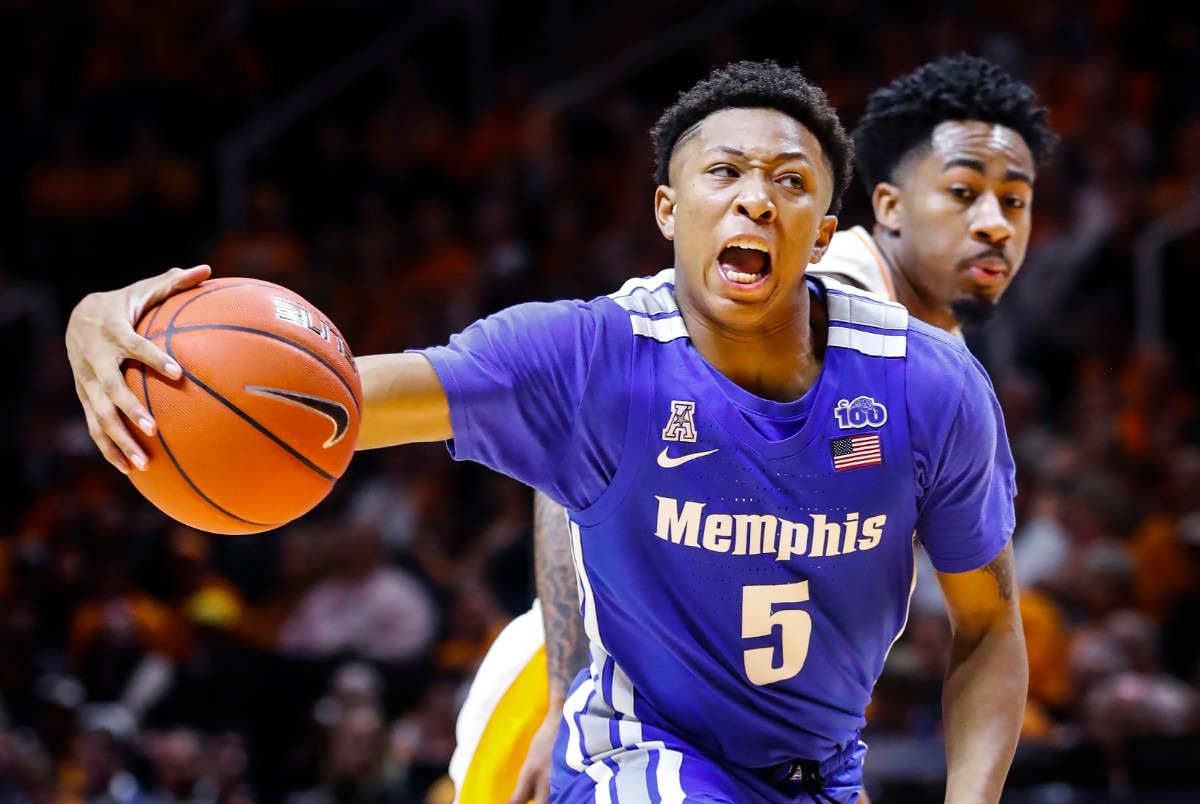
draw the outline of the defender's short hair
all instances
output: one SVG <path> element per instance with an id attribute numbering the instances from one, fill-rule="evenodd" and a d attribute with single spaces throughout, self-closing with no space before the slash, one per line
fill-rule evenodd
<path id="1" fill-rule="evenodd" d="M 934 128 L 943 122 L 973 120 L 1002 125 L 1014 130 L 1024 139 L 1037 163 L 1046 162 L 1059 138 L 1047 126 L 1048 110 L 1039 105 L 1034 91 L 993 62 L 965 54 L 930 62 L 875 91 L 869 96 L 865 112 L 853 132 L 858 174 L 869 196 L 880 182 L 894 181 L 897 168 L 914 152 L 929 145 Z"/>
<path id="2" fill-rule="evenodd" d="M 773 61 L 750 62 L 744 60 L 713 71 L 708 77 L 680 95 L 673 105 L 665 111 L 650 131 L 655 152 L 655 182 L 661 185 L 669 184 L 669 164 L 676 146 L 682 137 L 709 116 L 725 109 L 748 108 L 768 108 L 787 114 L 809 129 L 820 143 L 834 180 L 830 212 L 836 213 L 852 174 L 853 144 L 822 89 L 809 82 L 797 67 L 784 67 Z"/>

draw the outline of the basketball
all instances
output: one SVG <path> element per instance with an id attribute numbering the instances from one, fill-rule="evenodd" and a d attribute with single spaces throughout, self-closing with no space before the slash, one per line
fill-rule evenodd
<path id="1" fill-rule="evenodd" d="M 172 357 L 184 371 L 179 381 L 170 379 L 134 360 L 125 366 L 125 381 L 158 423 L 154 438 L 130 427 L 149 459 L 145 470 L 128 473 L 136 488 L 154 505 L 179 522 L 216 534 L 246 534 L 272 529 L 303 515 L 325 498 L 352 458 L 361 418 L 362 392 L 357 368 L 340 333 L 326 317 L 300 295 L 270 282 L 240 278 L 211 279 L 146 311 L 136 330 Z"/>

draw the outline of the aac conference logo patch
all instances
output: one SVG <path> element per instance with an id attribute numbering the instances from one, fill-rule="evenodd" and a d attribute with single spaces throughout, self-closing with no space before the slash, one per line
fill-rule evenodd
<path id="1" fill-rule="evenodd" d="M 670 418 L 662 433 L 663 441 L 696 443 L 698 438 L 694 419 L 695 403 L 691 401 L 673 400 Z M 670 455 L 668 447 L 664 447 L 657 457 L 658 466 L 665 468 L 675 468 L 693 460 L 715 453 L 718 449 L 713 449 L 683 454 L 676 456 Z"/>

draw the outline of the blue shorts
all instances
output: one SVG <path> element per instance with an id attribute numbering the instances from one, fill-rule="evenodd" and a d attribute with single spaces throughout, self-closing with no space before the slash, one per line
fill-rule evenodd
<path id="1" fill-rule="evenodd" d="M 577 804 L 603 802 L 617 804 L 679 804 L 683 802 L 709 802 L 713 804 L 746 804 L 753 801 L 768 804 L 828 804 L 816 801 L 799 778 L 789 778 L 788 767 L 765 772 L 720 763 L 674 736 L 649 724 L 631 722 L 618 716 L 606 720 L 593 703 L 588 714 L 562 721 L 554 748 L 550 799 L 551 804 Z M 840 804 L 854 804 L 862 785 L 862 767 L 867 745 L 856 740 L 820 763 L 824 795 Z M 591 743 L 608 741 L 603 752 L 592 753 L 581 746 L 588 742 L 589 734 L 600 736 Z"/>

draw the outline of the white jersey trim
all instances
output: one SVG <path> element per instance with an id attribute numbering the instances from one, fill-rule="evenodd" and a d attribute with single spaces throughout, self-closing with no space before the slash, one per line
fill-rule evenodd
<path id="1" fill-rule="evenodd" d="M 651 338 L 662 343 L 689 337 L 674 291 L 675 269 L 666 269 L 653 276 L 630 279 L 610 298 L 628 312 L 633 333 L 638 336 Z M 814 270 L 815 275 L 821 276 L 827 287 L 830 321 L 903 333 L 907 330 L 908 312 L 903 306 L 885 297 L 824 276 L 822 271 Z M 830 344 L 854 349 L 868 355 L 894 357 L 905 355 L 903 343 L 895 344 L 894 338 L 903 339 L 903 335 L 883 336 L 886 340 L 848 335 L 835 335 L 836 325 L 830 328 Z M 844 257 L 825 269 L 835 276 L 843 272 L 837 266 L 847 264 Z M 860 239 L 857 233 L 842 233 L 848 238 Z"/>
<path id="2" fill-rule="evenodd" d="M 674 295 L 672 282 L 674 273 L 671 269 L 670 281 L 662 283 L 662 273 L 646 279 L 655 281 L 644 281 L 637 283 L 629 282 L 619 291 L 611 296 L 618 304 L 628 311 L 648 316 L 676 313 L 680 311 Z"/>
<path id="3" fill-rule="evenodd" d="M 613 298 L 617 303 L 627 310 L 649 316 L 678 313 L 679 309 L 671 286 L 665 285 L 652 291 L 648 289 L 638 288 L 634 290 L 632 294 Z"/>
<path id="4" fill-rule="evenodd" d="M 650 338 L 664 343 L 689 336 L 674 294 L 674 269 L 665 269 L 654 276 L 631 279 L 610 297 L 630 314 L 631 327 L 635 335 Z"/>
<path id="5" fill-rule="evenodd" d="M 631 315 L 630 320 L 634 334 L 639 336 L 652 338 L 659 342 L 669 342 L 677 339 L 690 337 L 681 316 L 677 315 L 666 318 L 656 319 L 645 318 L 638 315 Z"/>
<path id="6" fill-rule="evenodd" d="M 831 321 L 881 329 L 903 331 L 907 330 L 909 314 L 903 306 L 849 286 L 827 280 L 828 290 L 827 294 L 829 315 Z"/>
<path id="7" fill-rule="evenodd" d="M 906 357 L 906 337 L 902 335 L 886 335 L 838 326 L 830 326 L 828 333 L 828 346 L 853 349 L 865 355 L 877 357 Z"/>
<path id="8" fill-rule="evenodd" d="M 578 524 L 573 521 L 568 521 L 571 539 L 572 556 L 576 567 L 581 609 L 586 634 L 591 642 L 604 649 L 598 628 L 598 624 L 592 587 L 585 568 L 582 556 L 581 537 L 581 532 Z"/>

